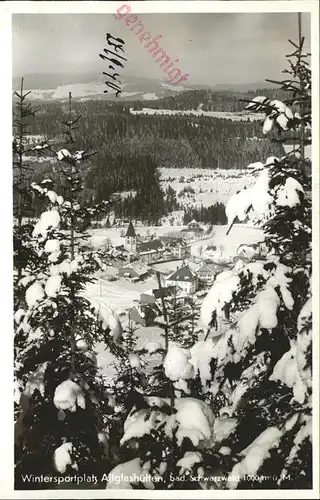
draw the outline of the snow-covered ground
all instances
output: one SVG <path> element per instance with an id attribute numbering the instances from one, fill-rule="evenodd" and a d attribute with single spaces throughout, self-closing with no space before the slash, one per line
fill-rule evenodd
<path id="1" fill-rule="evenodd" d="M 180 86 L 178 85 L 165 83 L 161 83 L 160 86 L 170 90 L 177 91 L 188 91 L 193 90 L 192 88 L 188 88 L 181 85 Z"/>
<path id="2" fill-rule="evenodd" d="M 114 282 L 109 282 L 103 279 L 88 285 L 86 293 L 88 297 L 111 308 L 120 315 L 120 320 L 124 327 L 128 324 L 127 312 L 133 307 L 134 301 L 139 299 L 142 292 L 158 287 L 156 277 L 151 277 L 142 282 L 134 283 L 122 278 Z M 214 226 L 212 236 L 204 240 L 192 243 L 191 248 L 192 255 L 200 257 L 207 247 L 214 244 L 217 248 L 217 257 L 222 256 L 227 259 L 236 254 L 237 249 L 240 244 L 250 244 L 264 239 L 262 231 L 253 227 L 235 224 L 227 237 L 227 226 Z M 98 367 L 102 369 L 104 375 L 111 379 L 117 372 L 114 365 L 115 359 L 103 343 L 96 345 Z M 147 341 L 154 341 L 163 344 L 162 331 L 158 326 L 144 327 L 137 325 L 136 335 L 138 339 L 136 347 L 141 348 Z M 122 228 L 107 228 L 91 230 L 91 238 L 96 245 L 103 244 L 107 238 L 115 244 L 124 243 L 120 235 Z M 153 227 L 137 226 L 136 230 L 142 234 L 155 233 L 159 236 L 174 232 L 180 233 L 181 227 Z M 173 271 L 183 261 L 174 261 L 157 265 L 156 268 L 165 272 Z M 154 356 L 145 357 L 145 361 L 150 366 L 160 360 Z"/>
<path id="3" fill-rule="evenodd" d="M 103 94 L 105 87 L 104 82 L 95 81 L 97 82 L 83 83 L 78 83 L 58 86 L 54 89 L 43 90 L 37 89 L 31 89 L 30 99 L 59 99 L 68 97 L 70 91 L 72 92 L 72 96 L 75 98 L 86 96 L 86 97 L 91 96 L 98 94 Z"/>
<path id="4" fill-rule="evenodd" d="M 97 303 L 108 306 L 120 316 L 121 325 L 125 328 L 128 324 L 128 311 L 134 306 L 134 300 L 139 300 L 141 293 L 148 290 L 159 287 L 154 276 L 142 282 L 133 283 L 123 278 L 115 282 L 110 282 L 100 279 L 97 282 L 89 284 L 86 290 L 86 296 Z M 96 345 L 97 362 L 104 375 L 110 379 L 114 378 L 117 373 L 116 365 L 117 361 L 103 342 Z M 147 341 L 154 341 L 164 343 L 163 339 L 161 335 L 162 331 L 158 326 L 153 326 L 145 327 L 141 325 L 135 325 L 137 329 L 135 333 L 137 340 L 136 348 L 141 349 Z M 158 356 L 144 357 L 144 361 L 151 367 L 155 362 L 159 362 L 159 354 Z"/>
<path id="5" fill-rule="evenodd" d="M 222 118 L 229 119 L 233 121 L 254 121 L 261 120 L 266 116 L 262 113 L 238 112 L 207 111 L 203 111 L 202 109 L 194 110 L 181 110 L 159 109 L 147 108 L 147 107 L 140 110 L 135 110 L 132 108 L 129 109 L 132 114 L 145 114 L 152 115 L 156 114 L 169 115 L 183 115 L 202 116 L 206 116 L 218 118 Z"/>
<path id="6" fill-rule="evenodd" d="M 182 226 L 184 218 L 185 212 L 182 208 L 182 210 L 176 210 L 171 212 L 167 215 L 162 217 L 161 220 L 161 225 L 166 226 Z"/>
<path id="7" fill-rule="evenodd" d="M 173 260 L 175 261 L 170 261 L 157 264 L 155 264 L 151 267 L 157 271 L 163 272 L 163 273 L 167 274 L 172 273 L 182 266 L 182 265 L 184 261 L 182 260 Z"/>
<path id="8" fill-rule="evenodd" d="M 143 99 L 146 100 L 158 100 L 159 98 L 157 97 L 155 93 L 147 93 L 143 94 Z"/>
<path id="9" fill-rule="evenodd" d="M 264 233 L 258 228 L 253 226 L 237 224 L 234 224 L 229 234 L 227 236 L 226 234 L 228 226 L 213 226 L 213 236 L 205 240 L 200 240 L 191 244 L 191 252 L 193 256 L 201 256 L 208 246 L 216 246 L 217 250 L 217 259 L 221 256 L 221 260 L 232 258 L 236 255 L 237 248 L 242 244 L 249 245 L 264 240 Z"/>
<path id="10" fill-rule="evenodd" d="M 116 366 L 117 360 L 111 353 L 104 343 L 100 343 L 96 345 L 96 350 L 98 367 L 101 368 L 103 374 L 110 379 L 114 378 L 117 373 Z M 135 333 L 137 338 L 136 349 L 141 349 L 149 342 L 158 342 L 162 346 L 164 346 L 163 330 L 158 326 L 155 325 L 147 327 L 140 325 L 136 325 L 137 329 Z M 142 361 L 146 363 L 146 367 L 150 369 L 156 364 L 159 364 L 161 358 L 159 354 L 154 355 L 145 355 L 141 356 Z"/>
<path id="11" fill-rule="evenodd" d="M 133 307 L 133 300 L 139 300 L 140 294 L 150 289 L 158 287 L 156 279 L 152 277 L 144 281 L 136 283 L 133 283 L 125 278 L 121 278 L 114 282 L 109 282 L 103 279 L 100 279 L 94 283 L 90 283 L 87 288 L 87 296 L 99 302 L 106 304 L 119 315 L 121 315 Z"/>
<path id="12" fill-rule="evenodd" d="M 94 81 L 96 82 L 82 83 L 77 83 L 58 86 L 55 88 L 43 90 L 44 89 L 30 89 L 30 98 L 34 100 L 46 100 L 67 99 L 70 90 L 74 98 L 83 98 L 80 100 L 87 100 L 97 96 L 103 96 L 107 85 L 102 81 Z M 122 97 L 137 97 L 141 96 L 142 92 L 129 92 L 123 91 L 121 94 Z M 147 100 L 154 100 L 153 94 L 146 93 L 144 99 Z M 114 94 L 116 91 L 110 88 L 109 93 Z"/>
<path id="13" fill-rule="evenodd" d="M 219 201 L 220 202 L 226 203 L 232 195 L 245 186 L 251 185 L 254 182 L 255 178 L 251 170 L 240 170 L 236 169 L 222 170 L 216 170 L 196 168 L 195 169 L 181 168 L 160 168 L 162 190 L 166 190 L 169 185 L 177 192 L 179 203 L 186 207 L 195 206 L 209 206 L 214 204 Z M 192 188 L 193 192 L 181 192 L 186 188 Z"/>
<path id="14" fill-rule="evenodd" d="M 74 98 L 84 101 L 89 99 L 105 97 L 104 90 L 107 88 L 102 78 L 99 80 L 95 80 L 88 82 L 82 82 L 59 85 L 57 87 L 49 89 L 27 89 L 26 92 L 31 91 L 30 98 L 34 100 L 45 100 L 66 99 L 70 90 Z M 131 83 L 123 83 L 122 86 L 121 98 L 128 98 L 143 99 L 149 101 L 157 99 L 166 95 L 168 91 L 175 92 L 187 91 L 193 89 L 179 85 L 175 85 L 167 83 L 159 83 L 159 87 L 153 92 L 147 90 L 134 90 L 136 87 L 135 83 L 133 89 Z M 117 90 L 109 88 L 108 90 L 108 94 L 115 94 Z M 154 81 L 152 85 L 152 91 L 154 86 Z"/>
<path id="15" fill-rule="evenodd" d="M 25 139 L 31 142 L 39 142 L 44 140 L 45 139 L 45 135 L 41 134 L 26 134 Z"/>

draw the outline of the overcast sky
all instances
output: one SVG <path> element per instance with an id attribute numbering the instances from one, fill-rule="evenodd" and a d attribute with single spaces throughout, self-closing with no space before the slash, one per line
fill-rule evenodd
<path id="1" fill-rule="evenodd" d="M 285 65 L 285 55 L 292 50 L 287 38 L 297 41 L 297 13 L 272 13 L 236 14 L 207 13 L 205 14 L 139 14 L 138 17 L 152 35 L 162 34 L 160 45 L 168 54 L 171 59 L 180 58 L 176 66 L 184 73 L 190 73 L 189 82 L 194 84 L 243 83 L 261 81 L 267 78 L 278 78 Z M 105 35 L 108 31 L 114 36 L 123 38 L 128 61 L 125 68 L 125 74 L 163 80 L 163 73 L 154 60 L 123 20 L 117 20 L 109 14 L 17 14 L 12 17 L 13 47 L 13 76 L 25 76 L 32 73 L 97 73 L 97 80 L 105 69 L 106 61 L 102 61 L 98 56 L 105 46 Z M 303 32 L 307 38 L 306 50 L 310 47 L 309 14 L 303 14 Z"/>

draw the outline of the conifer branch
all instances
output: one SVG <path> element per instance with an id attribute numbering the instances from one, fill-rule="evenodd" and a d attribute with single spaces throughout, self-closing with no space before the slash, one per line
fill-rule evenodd
<path id="1" fill-rule="evenodd" d="M 164 358 L 168 352 L 169 344 L 169 331 L 168 318 L 166 306 L 163 294 L 161 294 L 161 302 L 164 320 L 164 324 L 163 326 L 165 334 L 165 351 Z M 172 382 L 170 382 L 171 391 L 170 392 L 170 404 L 172 410 L 174 407 L 174 388 Z M 157 276 L 158 286 L 159 290 L 163 289 L 162 288 L 160 273 L 161 272 L 157 271 L 156 276 Z"/>

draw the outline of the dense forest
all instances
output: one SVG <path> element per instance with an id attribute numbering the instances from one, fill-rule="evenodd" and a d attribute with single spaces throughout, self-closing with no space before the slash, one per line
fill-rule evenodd
<path id="1" fill-rule="evenodd" d="M 217 201 L 215 204 L 208 207 L 200 206 L 200 208 L 195 207 L 185 210 L 185 213 L 183 221 L 184 224 L 189 224 L 193 220 L 206 224 L 223 225 L 227 224 L 227 218 L 225 210 L 225 205 Z"/>
<path id="2" fill-rule="evenodd" d="M 246 92 L 224 91 L 220 91 L 208 88 L 209 89 L 196 89 L 178 93 L 174 96 L 169 96 L 148 102 L 148 107 L 159 109 L 186 110 L 196 109 L 200 106 L 203 111 L 211 111 L 238 112 L 243 111 L 243 104 L 240 99 L 250 100 L 255 96 L 262 95 L 274 99 L 285 99 L 285 92 L 277 88 L 266 88 L 254 90 Z M 135 101 L 134 105 L 135 109 L 142 109 L 146 104 L 142 101 Z"/>
<path id="3" fill-rule="evenodd" d="M 124 190 L 137 190 L 137 196 L 121 203 L 120 214 L 141 218 L 149 222 L 155 222 L 168 212 L 165 201 L 165 195 L 160 188 L 158 168 L 165 167 L 178 168 L 243 169 L 250 163 L 269 156 L 282 156 L 284 152 L 281 144 L 264 139 L 259 121 L 233 121 L 229 119 L 206 116 L 155 115 L 135 114 L 130 112 L 135 103 L 96 101 L 74 102 L 74 116 L 82 116 L 77 125 L 81 141 L 74 144 L 80 149 L 90 148 L 95 144 L 96 154 L 90 158 L 90 165 L 82 167 L 85 187 L 83 194 L 85 201 L 99 202 L 109 197 L 112 192 Z M 67 104 L 63 102 L 41 102 L 38 106 L 37 121 L 30 116 L 27 133 L 44 135 L 56 147 L 63 146 L 64 139 L 61 135 L 59 117 L 67 112 Z M 201 91 L 182 92 L 173 99 L 180 106 L 190 98 L 201 99 L 206 95 L 212 95 L 215 103 L 219 101 L 224 110 L 229 109 L 232 100 L 238 103 L 236 109 L 243 109 L 244 105 L 238 99 L 248 94 Z M 34 171 L 32 177 L 36 182 L 46 174 L 56 179 L 59 174 L 55 169 L 55 163 L 48 160 L 40 162 L 33 162 Z"/>
<path id="4" fill-rule="evenodd" d="M 82 137 L 82 147 L 89 147 L 93 144 L 98 144 L 99 159 L 104 158 L 109 152 L 112 156 L 137 154 L 142 156 L 150 155 L 158 167 L 194 168 L 198 167 L 216 169 L 244 168 L 251 162 L 256 161 L 261 155 L 266 156 L 283 154 L 283 149 L 281 145 L 265 140 L 259 122 L 249 122 L 233 121 L 229 119 L 201 116 L 135 115 L 130 113 L 130 106 L 93 101 L 75 103 L 76 111 L 83 117 L 79 125 L 79 131 Z M 29 134 L 42 134 L 51 139 L 59 137 L 59 123 L 58 119 L 65 107 L 64 103 L 40 103 L 37 121 L 30 121 Z"/>
<path id="5" fill-rule="evenodd" d="M 165 203 L 164 194 L 160 187 L 160 181 L 157 166 L 150 156 L 134 155 L 135 154 L 114 156 L 107 153 L 102 161 L 99 158 L 95 165 L 88 171 L 86 179 L 86 191 L 90 200 L 94 203 L 99 203 L 108 198 L 116 191 L 131 190 L 135 190 L 135 196 L 131 196 L 116 203 L 114 208 L 117 216 L 122 217 L 128 217 L 143 220 L 150 224 L 157 222 L 161 216 L 168 212 L 168 208 Z"/>

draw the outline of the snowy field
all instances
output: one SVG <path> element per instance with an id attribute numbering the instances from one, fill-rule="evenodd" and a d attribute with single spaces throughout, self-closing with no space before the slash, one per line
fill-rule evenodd
<path id="1" fill-rule="evenodd" d="M 173 261 L 165 262 L 157 264 L 153 264 L 152 267 L 154 270 L 162 272 L 166 274 L 172 273 L 182 266 L 182 265 L 184 261 L 182 260 L 175 260 Z"/>
<path id="2" fill-rule="evenodd" d="M 155 276 L 142 282 L 134 283 L 124 279 L 120 279 L 116 282 L 108 282 L 102 279 L 88 285 L 86 292 L 87 297 L 102 305 L 106 305 L 115 311 L 120 317 L 121 324 L 125 328 L 128 324 L 128 311 L 134 306 L 134 300 L 139 300 L 141 293 L 148 290 L 158 287 Z M 100 343 L 96 345 L 97 362 L 104 375 L 110 379 L 114 378 L 117 374 L 116 365 L 116 359 L 110 352 L 104 343 Z M 135 325 L 137 329 L 135 333 L 137 340 L 137 349 L 142 348 L 146 342 L 153 341 L 159 342 L 162 346 L 164 342 L 161 336 L 162 330 L 157 326 L 152 326 L 146 327 L 139 325 Z M 151 368 L 154 364 L 160 361 L 159 355 L 143 358 L 147 365 Z"/>
<path id="3" fill-rule="evenodd" d="M 119 315 L 121 315 L 133 307 L 134 303 L 134 300 L 139 300 L 140 294 L 153 288 L 158 288 L 157 282 L 154 276 L 144 281 L 136 283 L 129 281 L 124 278 L 121 278 L 114 282 L 109 282 L 102 279 L 88 285 L 86 294 L 90 298 L 102 303 L 105 303 Z"/>
<path id="4" fill-rule="evenodd" d="M 213 226 L 213 236 L 205 240 L 200 240 L 192 244 L 191 249 L 192 256 L 201 256 L 207 246 L 213 245 L 217 247 L 217 257 L 221 256 L 223 261 L 224 256 L 226 259 L 234 257 L 236 254 L 237 248 L 242 244 L 249 245 L 264 240 L 264 234 L 259 228 L 247 225 L 234 224 L 229 234 L 227 236 L 226 234 L 228 226 Z"/>
<path id="5" fill-rule="evenodd" d="M 116 364 L 117 360 L 110 352 L 103 343 L 96 344 L 97 363 L 99 368 L 101 368 L 103 374 L 110 379 L 114 378 L 117 374 Z M 149 342 L 157 342 L 164 347 L 164 339 L 162 335 L 163 331 L 161 328 L 155 325 L 147 327 L 136 325 L 137 327 L 135 334 L 137 338 L 136 349 L 140 349 L 145 346 Z M 161 358 L 160 354 L 154 355 L 145 355 L 141 356 L 141 360 L 145 363 L 148 370 L 151 370 L 154 365 L 159 364 Z"/>
<path id="6" fill-rule="evenodd" d="M 47 89 L 27 89 L 26 92 L 30 92 L 30 98 L 34 100 L 52 100 L 67 99 L 70 91 L 72 92 L 72 96 L 83 101 L 95 98 L 105 97 L 105 83 L 98 80 L 85 83 L 84 82 L 78 83 L 59 85 L 55 88 Z M 142 99 L 147 101 L 156 100 L 164 96 L 164 90 L 170 90 L 176 92 L 191 90 L 193 90 L 182 86 L 160 83 L 159 88 L 156 92 L 129 91 L 130 85 L 123 84 L 123 90 L 121 93 L 121 98 L 127 98 Z M 112 94 L 116 94 L 116 90 L 110 88 L 107 93 Z"/>
<path id="7" fill-rule="evenodd" d="M 205 116 L 217 118 L 221 118 L 228 119 L 234 121 L 254 121 L 261 120 L 266 116 L 262 113 L 236 112 L 209 111 L 203 111 L 202 109 L 194 110 L 179 110 L 159 109 L 155 109 L 146 107 L 141 110 L 134 110 L 131 107 L 130 110 L 131 114 L 141 114 L 152 115 L 156 114 L 161 115 L 180 115 Z"/>
<path id="8" fill-rule="evenodd" d="M 226 204 L 230 197 L 245 186 L 253 183 L 255 178 L 251 170 L 240 170 L 236 169 L 224 170 L 216 170 L 196 168 L 195 169 L 181 168 L 160 168 L 162 190 L 166 190 L 169 185 L 177 192 L 179 203 L 186 207 L 194 206 L 195 207 L 202 205 L 206 207 L 214 204 L 219 201 Z M 193 188 L 194 193 L 186 192 L 180 193 L 187 187 Z"/>
<path id="9" fill-rule="evenodd" d="M 55 88 L 43 90 L 41 89 L 31 89 L 30 98 L 34 100 L 53 100 L 65 98 L 68 98 L 69 92 L 71 90 L 73 98 L 85 97 L 89 98 L 98 94 L 103 94 L 105 87 L 104 82 L 95 81 L 97 82 L 83 83 L 78 83 L 58 86 Z"/>

